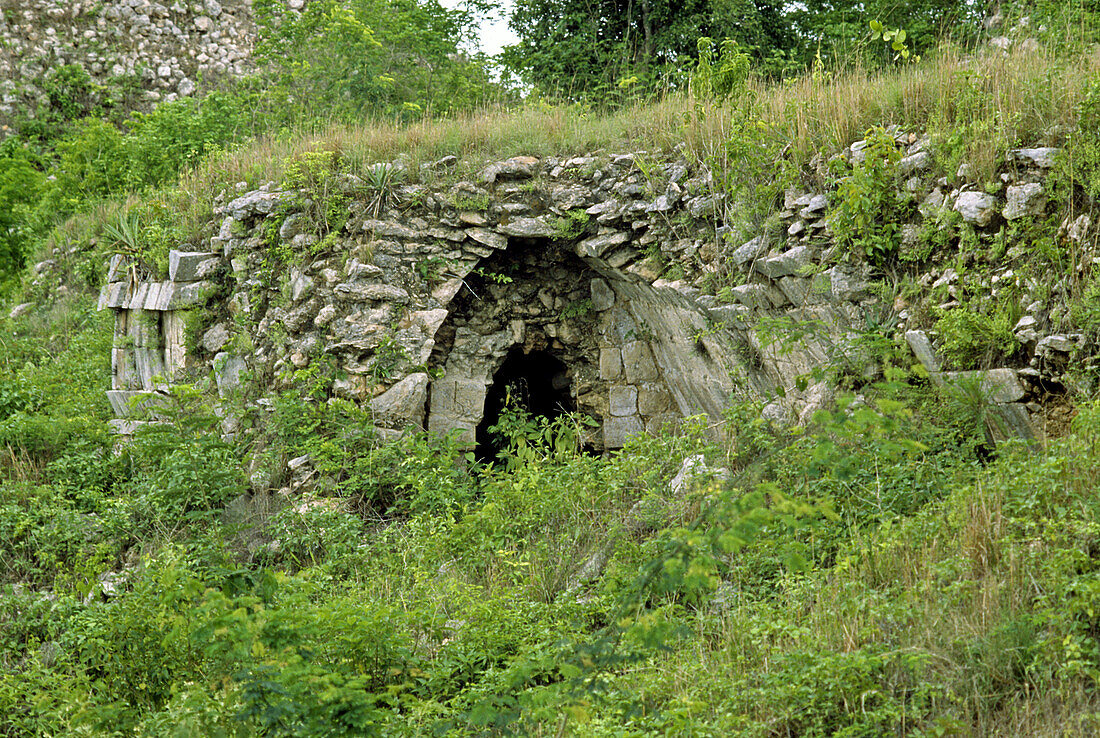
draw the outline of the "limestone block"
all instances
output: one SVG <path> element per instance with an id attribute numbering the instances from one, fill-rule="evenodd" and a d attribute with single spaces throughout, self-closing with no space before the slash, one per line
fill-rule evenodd
<path id="1" fill-rule="evenodd" d="M 441 283 L 433 289 L 431 293 L 432 297 L 440 303 L 445 305 L 450 302 L 463 286 L 463 280 L 459 278 L 454 278 Z"/>
<path id="2" fill-rule="evenodd" d="M 143 309 L 146 298 L 149 292 L 149 283 L 143 282 L 135 285 L 130 285 L 126 293 L 125 299 L 119 307 L 126 309 Z"/>
<path id="3" fill-rule="evenodd" d="M 836 301 L 856 301 L 867 298 L 869 283 L 864 273 L 841 265 L 837 265 L 826 271 L 824 275 L 828 282 L 831 298 Z"/>
<path id="4" fill-rule="evenodd" d="M 929 151 L 922 150 L 902 158 L 898 163 L 898 170 L 899 174 L 906 176 L 916 172 L 922 172 L 931 168 L 933 161 L 933 157 Z"/>
<path id="5" fill-rule="evenodd" d="M 448 316 L 448 311 L 441 308 L 433 310 L 415 311 L 410 314 L 409 318 L 413 325 L 419 326 L 424 334 L 429 338 L 434 337 L 439 328 Z"/>
<path id="6" fill-rule="evenodd" d="M 158 346 L 137 346 L 133 350 L 136 371 L 143 389 L 150 390 L 163 384 L 159 379 L 164 379 L 165 373 L 162 349 Z"/>
<path id="7" fill-rule="evenodd" d="M 230 341 L 231 337 L 228 327 L 223 323 L 217 323 L 206 331 L 201 338 L 201 344 L 210 353 L 217 353 Z"/>
<path id="8" fill-rule="evenodd" d="M 113 282 L 105 285 L 102 289 L 99 297 L 98 306 L 98 310 L 102 310 L 107 308 L 120 309 L 128 302 L 128 284 L 123 282 Z"/>
<path id="9" fill-rule="evenodd" d="M 1006 189 L 1006 203 L 1002 214 L 1006 220 L 1013 220 L 1029 216 L 1033 217 L 1043 215 L 1047 202 L 1047 197 L 1041 184 L 1034 183 L 1010 186 Z"/>
<path id="10" fill-rule="evenodd" d="M 931 342 L 926 332 L 918 330 L 914 330 L 905 332 L 905 339 L 916 357 L 927 371 L 932 372 L 938 372 L 941 368 L 941 363 L 934 350 Z"/>
<path id="11" fill-rule="evenodd" d="M 555 236 L 558 230 L 553 225 L 541 217 L 517 217 L 500 227 L 499 230 L 509 236 L 525 238 L 549 238 Z"/>
<path id="12" fill-rule="evenodd" d="M 602 348 L 600 351 L 600 379 L 609 381 L 619 379 L 622 374 L 623 369 L 622 360 L 622 354 L 618 348 Z"/>
<path id="13" fill-rule="evenodd" d="M 638 388 L 632 385 L 615 385 L 610 388 L 609 395 L 609 403 L 610 411 L 613 416 L 622 417 L 634 415 L 638 412 Z"/>
<path id="14" fill-rule="evenodd" d="M 157 416 L 157 411 L 166 407 L 169 399 L 163 395 L 145 391 L 109 390 L 106 394 L 113 411 L 118 418 L 129 418 L 140 417 L 148 413 Z"/>
<path id="15" fill-rule="evenodd" d="M 460 448 L 473 449 L 476 445 L 476 424 L 465 419 L 434 415 L 429 418 L 429 430 L 440 435 L 455 434 L 457 444 Z"/>
<path id="16" fill-rule="evenodd" d="M 500 180 L 508 180 L 529 179 L 536 174 L 539 159 L 529 156 L 516 156 L 504 161 L 493 163 L 481 171 L 478 178 L 484 183 L 490 184 Z"/>
<path id="17" fill-rule="evenodd" d="M 374 414 L 376 423 L 397 428 L 412 425 L 423 428 L 430 379 L 426 373 L 421 372 L 409 375 L 370 402 L 370 409 Z"/>
<path id="18" fill-rule="evenodd" d="M 114 254 L 109 261 L 108 271 L 106 279 L 106 283 L 129 281 L 129 271 L 132 265 L 132 259 L 126 255 L 120 254 Z"/>
<path id="19" fill-rule="evenodd" d="M 637 407 L 640 414 L 647 417 L 659 415 L 670 410 L 672 406 L 672 397 L 662 385 L 656 384 L 648 384 L 639 387 L 637 391 Z"/>
<path id="20" fill-rule="evenodd" d="M 473 226 L 479 228 L 486 226 L 488 222 L 487 218 L 481 213 L 473 211 L 463 211 L 458 214 L 458 221 L 464 225 Z"/>
<path id="21" fill-rule="evenodd" d="M 372 234 L 374 237 L 381 238 L 407 240 L 409 241 L 416 240 L 419 234 L 415 231 L 401 224 L 385 221 L 369 219 L 364 221 L 362 227 L 362 231 Z"/>
<path id="22" fill-rule="evenodd" d="M 207 252 L 186 252 L 172 249 L 169 253 L 169 280 L 175 282 L 190 282 L 202 280 L 214 272 L 220 262 L 219 258 Z"/>
<path id="23" fill-rule="evenodd" d="M 813 279 L 791 276 L 778 278 L 777 285 L 779 289 L 792 304 L 798 307 L 819 302 L 823 299 L 823 295 L 813 289 Z"/>
<path id="24" fill-rule="evenodd" d="M 597 258 L 601 256 L 611 248 L 626 243 L 630 238 L 629 232 L 621 231 L 613 231 L 586 238 L 578 243 L 575 250 L 578 256 L 584 257 Z"/>
<path id="25" fill-rule="evenodd" d="M 431 414 L 471 422 L 476 426 L 483 416 L 486 391 L 485 381 L 468 378 L 457 379 L 443 378 L 432 383 Z"/>
<path id="26" fill-rule="evenodd" d="M 1018 162 L 1037 167 L 1041 169 L 1051 169 L 1057 162 L 1057 155 L 1060 149 L 1048 147 L 1041 147 L 1037 148 L 1024 148 L 1012 150 L 1008 153 Z"/>
<path id="27" fill-rule="evenodd" d="M 635 384 L 656 380 L 658 376 L 658 370 L 650 346 L 645 341 L 631 341 L 624 344 L 621 349 L 623 365 L 628 383 Z"/>
<path id="28" fill-rule="evenodd" d="M 1030 414 L 1024 404 L 1013 402 L 997 406 L 991 409 L 987 422 L 987 429 L 995 442 L 1000 442 L 1012 438 L 1018 438 L 1026 440 L 1036 440 L 1038 434 L 1031 422 Z"/>
<path id="29" fill-rule="evenodd" d="M 603 259 L 608 265 L 615 269 L 621 269 L 641 257 L 641 252 L 629 245 L 622 248 L 616 249 L 605 255 Z"/>
<path id="30" fill-rule="evenodd" d="M 213 363 L 213 370 L 219 396 L 226 397 L 239 387 L 241 383 L 241 376 L 248 368 L 243 358 L 224 352 L 220 352 L 215 357 Z"/>
<path id="31" fill-rule="evenodd" d="M 427 230 L 427 234 L 431 239 L 443 240 L 460 243 L 466 239 L 466 234 L 464 230 L 457 228 L 434 227 Z M 440 245 L 440 250 L 443 248 Z"/>
<path id="32" fill-rule="evenodd" d="M 644 432 L 644 427 L 640 417 L 634 416 L 605 418 L 603 425 L 603 442 L 606 449 L 622 448 L 630 437 Z"/>
<path id="33" fill-rule="evenodd" d="M 807 220 L 819 217 L 825 211 L 828 206 L 829 200 L 827 195 L 823 194 L 819 194 L 811 197 L 808 203 L 799 212 L 799 217 Z"/>
<path id="34" fill-rule="evenodd" d="M 140 378 L 137 373 L 133 353 L 130 348 L 116 347 L 112 349 L 112 389 L 119 390 L 136 390 L 141 389 Z"/>
<path id="35" fill-rule="evenodd" d="M 983 192 L 973 191 L 969 191 L 959 194 L 953 209 L 959 213 L 966 222 L 981 227 L 987 226 L 995 216 L 998 199 L 994 196 Z"/>
<path id="36" fill-rule="evenodd" d="M 387 284 L 360 284 L 352 282 L 338 284 L 333 290 L 339 295 L 351 299 L 395 302 L 403 304 L 409 302 L 409 293 L 401 287 Z"/>
<path id="37" fill-rule="evenodd" d="M 1038 342 L 1035 353 L 1039 356 L 1046 356 L 1056 354 L 1070 354 L 1077 346 L 1076 342 L 1067 336 L 1059 334 L 1044 337 Z"/>
<path id="38" fill-rule="evenodd" d="M 782 254 L 769 258 L 756 260 L 753 266 L 754 270 L 772 279 L 787 276 L 801 276 L 804 269 L 812 263 L 812 252 L 808 247 L 798 246 L 788 250 Z"/>
<path id="39" fill-rule="evenodd" d="M 599 312 L 605 311 L 611 309 L 614 305 L 616 297 L 614 292 L 605 280 L 598 278 L 590 279 L 590 294 L 594 309 Z"/>
<path id="40" fill-rule="evenodd" d="M 787 295 L 774 283 L 768 282 L 763 284 L 765 296 L 774 308 L 781 308 L 791 305 Z"/>
<path id="41" fill-rule="evenodd" d="M 158 322 L 159 314 L 154 312 L 139 310 L 131 310 L 128 316 L 126 328 L 126 334 L 132 346 L 137 347 L 157 346 L 159 342 L 159 329 Z"/>
<path id="42" fill-rule="evenodd" d="M 507 237 L 494 231 L 479 227 L 465 229 L 465 233 L 468 237 L 476 242 L 497 250 L 503 250 L 507 248 Z"/>
<path id="43" fill-rule="evenodd" d="M 768 296 L 768 291 L 764 285 L 756 284 L 747 284 L 734 287 L 730 291 L 730 295 L 731 301 L 735 304 L 743 305 L 754 310 L 770 310 L 772 307 L 772 303 Z"/>
<path id="44" fill-rule="evenodd" d="M 307 298 L 312 292 L 314 285 L 313 280 L 308 276 L 296 268 L 292 268 L 291 272 L 290 289 L 290 294 L 291 300 L 295 303 L 299 302 Z"/>
<path id="45" fill-rule="evenodd" d="M 768 249 L 768 242 L 764 236 L 757 236 L 739 247 L 731 256 L 731 260 L 736 266 L 741 267 L 754 261 L 764 255 Z"/>
<path id="46" fill-rule="evenodd" d="M 214 289 L 214 285 L 207 281 L 187 283 L 164 283 L 164 289 L 161 290 L 154 309 L 164 311 L 176 310 L 205 303 Z"/>
<path id="47" fill-rule="evenodd" d="M 744 305 L 721 305 L 711 308 L 707 311 L 710 318 L 718 323 L 722 323 L 726 328 L 744 328 L 751 314 L 751 309 Z"/>
<path id="48" fill-rule="evenodd" d="M 166 377 L 170 380 L 179 379 L 186 368 L 187 357 L 186 346 L 186 327 L 184 318 L 179 312 L 165 312 L 162 317 L 162 327 L 164 342 L 164 360 Z"/>
<path id="49" fill-rule="evenodd" d="M 241 221 L 253 215 L 267 215 L 274 211 L 281 202 L 292 196 L 278 192 L 268 192 L 257 190 L 248 193 L 230 202 L 226 207 L 226 211 L 234 220 Z"/>

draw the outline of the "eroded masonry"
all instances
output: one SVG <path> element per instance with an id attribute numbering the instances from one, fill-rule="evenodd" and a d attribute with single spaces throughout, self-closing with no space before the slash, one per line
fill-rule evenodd
<path id="1" fill-rule="evenodd" d="M 125 257 L 115 257 L 99 306 L 117 311 L 111 401 L 124 433 L 170 384 L 210 376 L 223 397 L 237 394 L 259 404 L 309 373 L 330 379 L 328 393 L 368 408 L 379 430 L 422 428 L 441 433 L 456 432 L 468 448 L 489 443 L 486 432 L 509 401 L 550 418 L 567 411 L 585 414 L 596 423 L 586 442 L 592 449 L 619 449 L 631 435 L 660 428 L 688 415 L 719 417 L 733 396 L 773 398 L 765 413 L 788 422 L 803 420 L 830 400 L 833 389 L 813 376 L 815 367 L 848 363 L 853 373 L 872 372 L 855 340 L 871 319 L 892 310 L 875 296 L 867 266 L 830 256 L 825 194 L 788 192 L 783 227 L 732 249 L 724 243 L 725 197 L 714 190 L 710 175 L 681 158 L 630 155 L 541 160 L 520 156 L 464 174 L 454 156 L 412 170 L 402 160 L 355 174 L 333 172 L 323 192 L 266 187 L 220 193 L 208 240 L 170 253 L 167 280 L 155 280 Z M 1041 376 L 1006 369 L 1007 377 L 987 371 L 1007 433 L 1034 436 L 1028 403 Z M 928 336 L 913 330 L 907 338 L 936 378 L 952 381 L 923 349 Z M 927 196 L 941 208 L 953 206 L 938 189 Z M 739 285 L 710 295 L 717 283 Z"/>

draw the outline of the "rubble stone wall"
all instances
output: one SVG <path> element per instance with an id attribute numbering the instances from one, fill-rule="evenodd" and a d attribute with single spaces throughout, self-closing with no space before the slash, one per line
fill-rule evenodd
<path id="1" fill-rule="evenodd" d="M 43 82 L 50 73 L 63 65 L 81 65 L 98 85 L 129 79 L 141 88 L 139 108 L 193 94 L 201 83 L 246 74 L 251 68 L 250 60 L 256 32 L 252 17 L 251 0 L 166 0 L 162 3 L 149 0 L 0 0 L 0 121 L 7 121 L 20 111 L 34 110 L 37 102 L 45 102 Z"/>
<path id="2" fill-rule="evenodd" d="M 733 396 L 774 398 L 764 415 L 787 422 L 804 422 L 831 399 L 835 388 L 805 379 L 822 366 L 847 362 L 870 378 L 879 368 L 858 347 L 871 315 L 890 322 L 938 383 L 952 383 L 973 373 L 942 372 L 932 335 L 911 326 L 904 303 L 884 304 L 868 264 L 838 254 L 827 224 L 830 193 L 788 191 L 777 228 L 730 249 L 725 242 L 726 196 L 713 190 L 710 172 L 680 157 L 631 154 L 544 159 L 519 157 L 487 165 L 474 175 L 461 176 L 454 156 L 413 170 L 403 161 L 374 165 L 387 176 L 336 174 L 327 195 L 346 205 L 346 221 L 333 227 L 316 223 L 319 193 L 265 188 L 222 192 L 216 200 L 217 223 L 204 251 L 172 251 L 168 280 L 147 281 L 122 256 L 115 259 L 99 305 L 117 311 L 112 404 L 122 418 L 165 383 L 209 374 L 222 394 L 233 393 L 245 376 L 258 399 L 291 386 L 296 372 L 321 363 L 332 376 L 332 394 L 369 408 L 381 430 L 415 426 L 459 434 L 471 445 L 494 377 L 512 351 L 543 352 L 566 366 L 572 406 L 598 421 L 590 442 L 595 448 L 619 448 L 630 436 L 700 412 L 717 418 Z M 1042 183 L 1052 151 L 1020 150 L 1002 197 L 932 176 L 924 140 L 898 133 L 910 193 L 920 204 L 915 225 L 952 210 L 977 229 L 1043 210 Z M 1000 434 L 1034 437 L 1039 395 L 1064 378 L 1058 373 L 1080 337 L 1051 333 L 1052 317 L 1037 302 L 1016 328 L 1019 338 L 1034 355 L 1028 366 L 1004 367 L 977 375 L 1001 414 Z M 206 321 L 189 346 L 181 311 L 194 310 Z M 733 272 L 741 284 L 712 294 L 717 271 Z M 922 280 L 953 282 L 950 270 L 931 270 Z M 1091 222 L 1074 222 L 1067 231 L 1090 231 Z M 862 149 L 858 141 L 843 155 L 857 159 Z M 1007 267 L 993 276 L 1011 280 Z"/>

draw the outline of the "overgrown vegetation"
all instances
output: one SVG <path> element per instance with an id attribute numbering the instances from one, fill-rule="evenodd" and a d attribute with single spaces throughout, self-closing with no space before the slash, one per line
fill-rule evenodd
<path id="1" fill-rule="evenodd" d="M 1057 298 L 1064 322 L 1096 336 L 1100 328 L 1100 281 L 1082 251 L 1045 220 L 983 235 L 949 217 L 903 253 L 898 225 L 910 203 L 894 198 L 898 152 L 886 125 L 929 134 L 938 174 L 953 179 L 964 161 L 987 183 L 1012 145 L 1065 145 L 1053 194 L 1060 215 L 1096 214 L 1097 60 L 1048 34 L 1041 51 L 976 52 L 920 46 L 922 61 L 882 70 L 818 58 L 808 74 L 777 85 L 767 81 L 790 60 L 743 44 L 702 44 L 690 94 L 609 111 L 531 102 L 516 109 L 468 111 L 485 90 L 444 44 L 424 51 L 443 68 L 440 87 L 424 93 L 423 67 L 398 53 L 460 21 L 414 4 L 317 3 L 288 25 L 268 14 L 275 94 L 257 82 L 131 118 L 123 130 L 85 116 L 98 100 L 77 76 L 60 76 L 82 108 L 57 107 L 68 128 L 50 147 L 12 137 L 0 147 L 0 263 L 15 298 L 36 302 L 36 310 L 0 320 L 0 735 L 912 735 L 1094 735 L 1100 727 L 1100 525 L 1100 407 L 1081 396 L 1072 428 L 1041 446 L 1006 442 L 991 457 L 985 427 L 989 403 L 977 386 L 938 390 L 902 356 L 886 322 L 869 318 L 857 346 L 816 378 L 859 388 L 801 428 L 782 429 L 761 418 L 759 403 L 734 399 L 721 428 L 694 421 L 601 458 L 579 452 L 583 418 L 544 419 L 508 411 L 494 430 L 508 442 L 497 465 L 478 464 L 455 440 L 410 433 L 383 444 L 366 409 L 332 397 L 333 370 L 323 357 L 271 381 L 284 389 L 262 407 L 235 396 L 216 412 L 203 387 L 179 387 L 164 402 L 163 421 L 122 444 L 106 430 L 111 329 L 92 301 L 107 253 L 131 253 L 162 270 L 168 249 L 208 238 L 214 198 L 272 181 L 302 194 L 318 249 L 346 216 L 345 174 L 360 178 L 358 196 L 382 208 L 400 162 L 402 173 L 450 153 L 466 159 L 618 149 L 682 150 L 710 167 L 736 207 L 724 225 L 758 234 L 788 185 L 835 186 L 831 225 L 844 258 L 867 261 L 896 281 L 896 297 L 909 300 L 922 290 L 907 269 L 933 259 L 956 268 L 958 307 L 926 314 L 950 366 L 975 369 L 1016 355 L 1014 286 L 995 304 L 969 303 L 992 263 L 1010 263 L 1021 277 L 1073 274 Z M 283 125 L 318 123 L 290 105 L 304 89 L 344 101 L 348 117 L 382 106 L 400 122 L 322 125 L 301 136 L 275 132 Z M 387 381 L 408 357 L 392 342 L 375 353 L 372 380 Z M 863 163 L 814 167 L 868 131 L 871 137 Z M 332 40 L 364 66 L 295 64 L 290 51 L 314 62 Z M 575 239 L 591 225 L 584 211 L 569 211 L 558 222 L 560 238 Z M 839 11 L 827 15 L 829 39 L 863 37 Z M 21 268 L 35 248 L 65 291 Z M 280 267 L 297 257 L 274 233 L 268 246 Z M 584 319 L 593 306 L 583 298 L 564 307 L 563 318 Z M 927 3 L 912 27 L 934 25 L 944 9 Z M 624 42 L 615 57 L 640 65 L 646 52 Z M 681 489 L 670 482 L 690 458 L 697 476 Z M 425 260 L 418 276 L 432 283 L 447 265 Z M 307 481 L 289 475 L 287 461 L 306 459 Z M 243 431 L 223 438 L 226 408 Z M 1003 245 L 1018 237 L 1029 247 L 1011 258 Z M 384 80 L 393 57 L 406 76 Z M 470 200 L 454 206 L 483 211 L 490 203 Z M 866 362 L 882 367 L 872 378 L 858 373 Z M 421 117 L 418 104 L 449 116 Z"/>

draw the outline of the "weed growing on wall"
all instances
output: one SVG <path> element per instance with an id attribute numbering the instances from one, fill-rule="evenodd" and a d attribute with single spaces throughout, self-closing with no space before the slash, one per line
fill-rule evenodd
<path id="1" fill-rule="evenodd" d="M 940 353 L 949 366 L 959 369 L 986 368 L 1002 364 L 1018 350 L 1019 343 L 1011 331 L 1016 321 L 1008 310 L 999 310 L 990 315 L 964 307 L 945 311 L 936 321 L 935 329 L 939 334 Z"/>
<path id="2" fill-rule="evenodd" d="M 902 154 L 892 135 L 879 126 L 867 131 L 864 140 L 866 144 L 850 167 L 838 162 L 838 168 L 834 203 L 828 216 L 830 227 L 837 244 L 858 257 L 880 266 L 895 258 L 900 244 L 900 226 L 905 220 L 907 203 L 898 192 L 897 166 Z"/>

